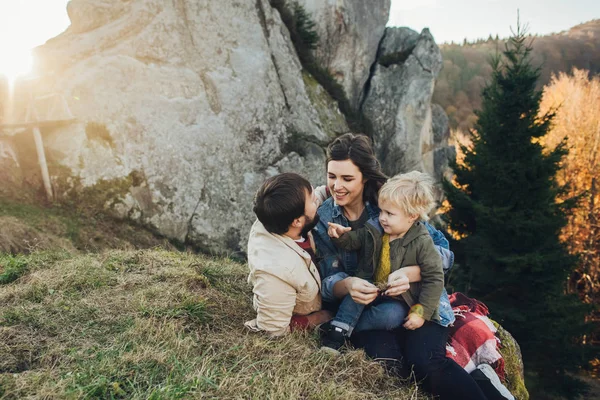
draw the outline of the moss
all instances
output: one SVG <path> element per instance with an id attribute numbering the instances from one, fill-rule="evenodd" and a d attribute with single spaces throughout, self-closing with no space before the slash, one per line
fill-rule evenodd
<path id="1" fill-rule="evenodd" d="M 316 79 L 306 71 L 302 71 L 302 75 L 307 92 L 312 105 L 314 106 L 318 114 L 321 125 L 326 134 L 332 139 L 339 135 L 343 127 L 347 125 L 343 115 L 337 112 L 338 108 L 337 102 L 321 87 Z"/>
<path id="2" fill-rule="evenodd" d="M 101 123 L 91 122 L 87 122 L 85 129 L 86 137 L 91 141 L 95 141 L 108 146 L 112 148 L 116 147 L 110 133 L 105 125 Z"/>
<path id="3" fill-rule="evenodd" d="M 505 329 L 496 322 L 492 321 L 497 330 L 497 335 L 501 342 L 500 352 L 502 355 L 505 363 L 506 381 L 505 383 L 510 392 L 514 395 L 517 400 L 529 400 L 529 394 L 526 388 L 523 373 L 523 363 L 520 349 L 517 342 L 515 340 Z"/>
<path id="4" fill-rule="evenodd" d="M 107 179 L 101 179 L 91 186 L 85 186 L 82 182 L 80 177 L 74 176 L 72 172 L 69 168 L 59 165 L 52 165 L 50 169 L 57 204 L 66 207 L 75 209 L 81 212 L 95 213 L 101 210 L 111 211 L 115 205 L 121 203 L 125 197 L 129 192 L 130 188 L 142 185 L 145 181 L 145 177 L 142 172 L 135 170 L 131 172 L 126 176 L 121 178 Z"/>

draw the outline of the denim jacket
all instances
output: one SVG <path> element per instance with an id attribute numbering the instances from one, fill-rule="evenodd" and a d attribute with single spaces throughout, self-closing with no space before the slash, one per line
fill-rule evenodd
<path id="1" fill-rule="evenodd" d="M 333 198 L 329 198 L 318 209 L 320 220 L 312 232 L 319 259 L 319 270 L 322 280 L 322 293 L 323 301 L 330 302 L 338 301 L 333 294 L 333 288 L 336 283 L 350 276 L 354 276 L 358 266 L 358 256 L 356 251 L 347 251 L 337 248 L 327 234 L 328 222 L 336 223 L 347 227 L 349 224 L 340 207 L 334 202 Z M 454 255 L 449 249 L 449 243 L 442 233 L 434 228 L 430 224 L 424 223 L 442 258 L 444 272 L 447 273 L 453 265 Z M 450 305 L 445 287 L 440 298 L 439 312 L 441 326 L 448 326 L 453 323 L 455 319 L 454 314 Z M 378 218 L 380 211 L 378 207 L 367 201 L 365 205 L 368 215 L 368 219 Z"/>

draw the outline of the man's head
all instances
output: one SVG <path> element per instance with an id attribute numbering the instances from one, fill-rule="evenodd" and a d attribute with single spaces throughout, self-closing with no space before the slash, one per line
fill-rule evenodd
<path id="1" fill-rule="evenodd" d="M 284 234 L 292 229 L 306 233 L 315 226 L 318 221 L 317 208 L 314 201 L 314 196 L 311 184 L 303 177 L 294 173 L 283 173 L 267 179 L 259 189 L 255 197 L 253 210 L 259 220 L 269 232 L 277 234 Z"/>

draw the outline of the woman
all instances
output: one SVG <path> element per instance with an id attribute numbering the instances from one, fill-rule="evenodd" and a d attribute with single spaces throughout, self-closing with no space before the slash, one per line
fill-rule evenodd
<path id="1" fill-rule="evenodd" d="M 357 253 L 342 250 L 333 245 L 327 233 L 328 221 L 356 229 L 362 227 L 367 220 L 378 217 L 377 192 L 387 178 L 382 172 L 374 153 L 369 139 L 362 135 L 345 134 L 333 141 L 328 148 L 327 157 L 328 188 L 332 196 L 318 210 L 320 221 L 313 233 L 318 255 L 321 259 L 319 267 L 322 279 L 322 291 L 323 301 L 333 303 L 349 294 L 355 302 L 368 305 L 378 297 L 378 288 L 368 281 L 348 275 L 357 268 Z M 433 323 L 425 323 L 418 331 L 409 331 L 402 328 L 397 331 L 365 331 L 356 334 L 351 338 L 356 347 L 363 347 L 369 356 L 376 358 L 398 358 L 402 355 L 407 364 L 412 366 L 417 380 L 425 380 L 425 385 L 428 390 L 443 399 L 487 399 L 478 385 L 467 372 L 446 356 L 447 327 Z M 390 286 L 384 294 L 391 296 L 399 295 L 409 288 L 409 281 L 420 281 L 419 267 L 415 266 L 401 269 L 390 275 Z M 428 226 L 435 244 L 447 247 L 447 242 L 440 232 Z M 368 308 L 360 318 L 368 318 Z M 373 306 L 371 312 L 377 312 L 377 306 Z"/>

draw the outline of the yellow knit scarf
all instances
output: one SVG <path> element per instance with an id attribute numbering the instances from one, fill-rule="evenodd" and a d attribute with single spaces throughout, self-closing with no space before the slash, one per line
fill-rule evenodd
<path id="1" fill-rule="evenodd" d="M 388 277 L 391 271 L 390 247 L 389 234 L 384 234 L 382 238 L 382 245 L 380 261 L 375 273 L 374 280 L 377 283 L 387 283 Z"/>

